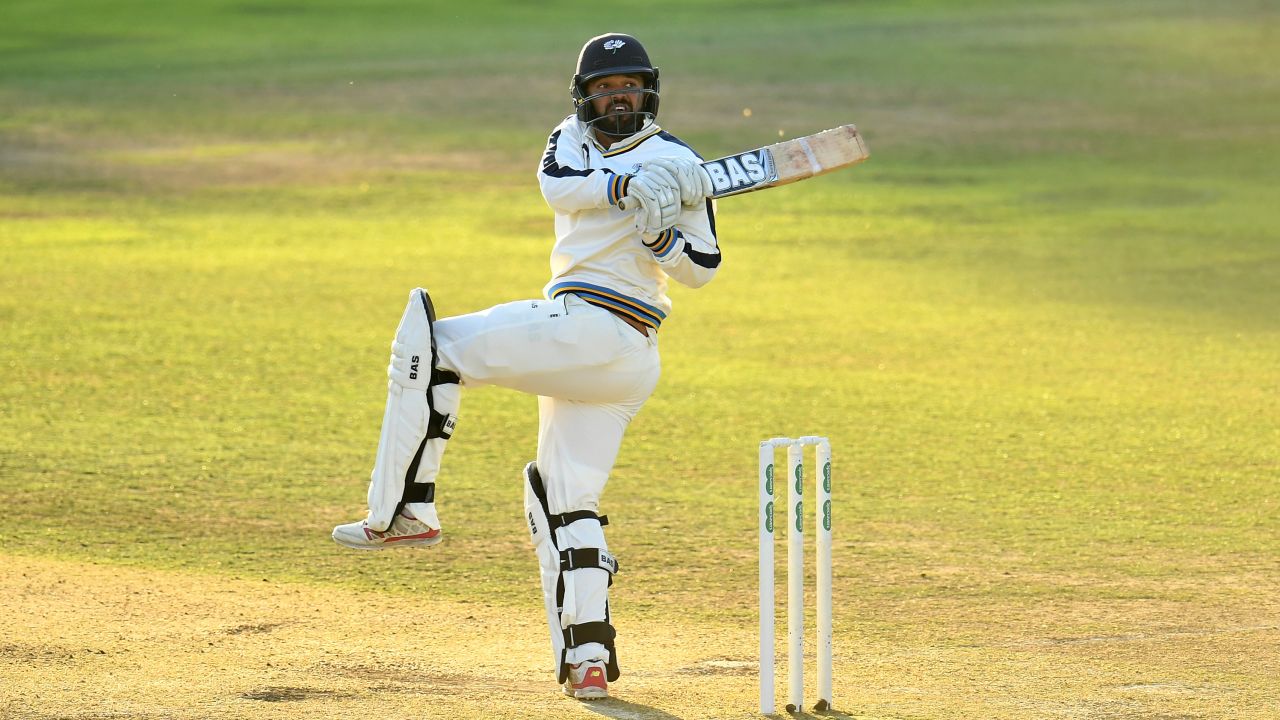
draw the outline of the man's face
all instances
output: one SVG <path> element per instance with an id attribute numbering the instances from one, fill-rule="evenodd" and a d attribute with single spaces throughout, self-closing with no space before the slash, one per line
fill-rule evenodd
<path id="1" fill-rule="evenodd" d="M 593 126 L 610 135 L 619 136 L 631 135 L 639 130 L 643 122 L 643 116 L 637 114 L 642 107 L 642 92 L 645 87 L 644 77 L 638 75 L 626 74 L 618 74 L 594 79 L 587 84 L 585 91 L 588 96 L 603 93 L 608 93 L 591 101 L 596 117 L 600 118 Z"/>

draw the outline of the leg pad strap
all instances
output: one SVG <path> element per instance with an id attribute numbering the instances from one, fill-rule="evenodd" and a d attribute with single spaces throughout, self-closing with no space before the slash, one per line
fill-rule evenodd
<path id="1" fill-rule="evenodd" d="M 597 548 L 572 548 L 560 552 L 560 569 L 564 571 L 585 568 L 597 568 L 607 570 L 611 575 L 617 573 L 619 569 L 618 562 L 612 554 Z"/>
<path id="2" fill-rule="evenodd" d="M 595 642 L 611 648 L 617 633 L 610 623 L 601 621 L 572 625 L 564 629 L 564 636 L 566 647 L 576 647 L 589 642 Z"/>
<path id="3" fill-rule="evenodd" d="M 562 654 L 562 658 L 559 681 L 563 683 L 568 677 L 569 665 L 566 659 L 568 649 L 577 647 L 583 644 L 595 642 L 605 646 L 609 652 L 609 659 L 606 664 L 606 679 L 611 682 L 617 680 L 620 676 L 620 671 L 615 644 L 616 631 L 608 621 L 598 621 L 572 625 L 564 629 L 564 645 L 566 649 Z"/>
<path id="4" fill-rule="evenodd" d="M 552 531 L 571 524 L 579 520 L 588 519 L 598 519 L 600 526 L 607 526 L 609 523 L 607 515 L 599 515 L 589 510 L 583 510 L 554 515 L 548 515 L 549 524 Z"/>
<path id="5" fill-rule="evenodd" d="M 398 509 L 397 514 L 403 509 L 404 504 L 421 502 L 426 503 L 434 502 L 435 489 L 436 485 L 435 482 L 425 483 L 419 483 L 409 482 L 406 485 L 402 501 Z"/>
<path id="6" fill-rule="evenodd" d="M 455 372 L 437 367 L 432 369 L 430 385 L 451 384 L 459 384 L 461 380 L 460 376 Z"/>
<path id="7" fill-rule="evenodd" d="M 446 440 L 450 439 L 456 426 L 457 419 L 455 415 L 442 413 L 436 410 L 432 407 L 430 411 L 430 417 L 428 422 L 426 435 L 423 439 L 423 446 L 427 440 L 442 438 Z"/>
<path id="8" fill-rule="evenodd" d="M 609 585 L 612 586 L 613 576 L 619 569 L 618 562 L 614 556 L 606 551 L 595 548 L 572 548 L 560 551 L 560 570 L 563 572 L 586 568 L 596 568 L 606 570 L 609 574 Z"/>

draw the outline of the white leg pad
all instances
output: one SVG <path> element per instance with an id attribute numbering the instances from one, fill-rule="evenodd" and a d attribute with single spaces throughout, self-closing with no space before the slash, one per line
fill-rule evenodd
<path id="1" fill-rule="evenodd" d="M 432 483 L 439 468 L 447 437 L 432 438 L 423 443 L 431 424 L 432 403 L 428 401 L 428 391 L 436 404 L 436 410 L 447 414 L 446 431 L 450 434 L 460 400 L 460 387 L 456 384 L 431 385 L 435 359 L 432 341 L 433 312 L 427 292 L 420 288 L 411 292 L 393 342 L 388 372 L 388 394 L 377 453 L 368 491 L 369 527 L 381 531 L 388 527 L 405 495 L 405 482 L 415 461 L 418 465 L 410 482 Z M 411 503 L 412 513 L 432 527 L 440 527 L 433 503 Z"/>
<path id="2" fill-rule="evenodd" d="M 592 659 L 605 660 L 610 680 L 617 678 L 617 664 L 608 646 L 601 642 L 578 642 L 575 646 L 566 648 L 569 630 L 591 638 L 607 631 L 607 641 L 612 644 L 613 631 L 609 623 L 608 590 L 612 574 L 617 572 L 617 562 L 607 551 L 602 525 L 603 520 L 592 511 L 568 513 L 579 517 L 555 528 L 567 516 L 548 517 L 545 505 L 545 488 L 534 488 L 540 484 L 534 462 L 525 469 L 525 509 L 535 553 L 540 564 L 540 577 L 548 626 L 552 642 L 553 666 L 562 682 L 569 665 Z"/>
<path id="3" fill-rule="evenodd" d="M 609 572 L 599 568 L 582 568 L 571 572 L 563 573 L 563 601 L 560 624 L 562 630 L 570 626 L 589 622 L 606 620 L 609 582 Z M 597 519 L 579 520 L 557 530 L 557 546 L 564 549 L 573 548 L 598 548 L 603 551 L 607 551 L 603 529 Z M 610 655 L 604 644 L 589 642 L 567 650 L 566 660 L 571 664 L 598 658 L 608 662 Z"/>

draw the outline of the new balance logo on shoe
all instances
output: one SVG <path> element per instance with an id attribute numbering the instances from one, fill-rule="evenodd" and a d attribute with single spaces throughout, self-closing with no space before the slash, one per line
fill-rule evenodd
<path id="1" fill-rule="evenodd" d="M 607 681 L 605 671 L 605 664 L 603 660 L 595 659 L 570 666 L 569 678 L 564 684 L 564 694 L 579 700 L 592 700 L 608 698 Z"/>

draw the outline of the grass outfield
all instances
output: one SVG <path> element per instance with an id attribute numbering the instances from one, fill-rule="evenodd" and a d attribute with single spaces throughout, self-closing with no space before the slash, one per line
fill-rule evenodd
<path id="1" fill-rule="evenodd" d="M 445 316 L 540 294 L 553 231 L 533 176 L 547 133 L 569 110 L 566 88 L 577 48 L 590 35 L 619 28 L 640 36 L 663 73 L 662 124 L 709 157 L 856 121 L 874 156 L 855 170 L 720 203 L 721 274 L 704 290 L 672 289 L 675 309 L 661 331 L 664 379 L 630 431 L 603 503 L 622 568 L 614 608 L 628 617 L 732 627 L 755 622 L 755 441 L 775 434 L 826 433 L 834 444 L 837 653 L 850 659 L 864 646 L 983 648 L 968 685 L 977 696 L 1017 671 L 992 647 L 1103 641 L 1090 661 L 1030 680 L 1064 686 L 1119 662 L 1105 638 L 1166 638 L 1153 652 L 1185 661 L 1126 682 L 1175 690 L 1128 693 L 1126 703 L 1044 707 L 1030 717 L 1262 717 L 1277 704 L 1280 635 L 1280 215 L 1275 202 L 1280 151 L 1280 17 L 1259 2 L 828 3 L 803 9 L 748 2 L 650 3 L 646 12 L 604 18 L 571 5 L 234 3 L 204 1 L 169 5 L 9 2 L 0 11 L 0 466 L 0 553 L 235 576 L 482 603 L 537 615 L 536 576 L 522 515 L 519 470 L 535 451 L 536 401 L 492 388 L 467 393 L 438 487 L 447 543 L 431 552 L 371 556 L 338 551 L 328 530 L 360 515 L 384 400 L 386 352 L 408 288 L 427 285 Z M 836 678 L 837 707 L 857 710 L 861 691 L 917 683 L 867 659 L 866 676 Z M 958 717 L 950 699 L 887 698 L 873 708 L 887 717 Z M 1240 637 L 1225 656 L 1206 658 L 1178 639 L 1226 633 Z"/>

